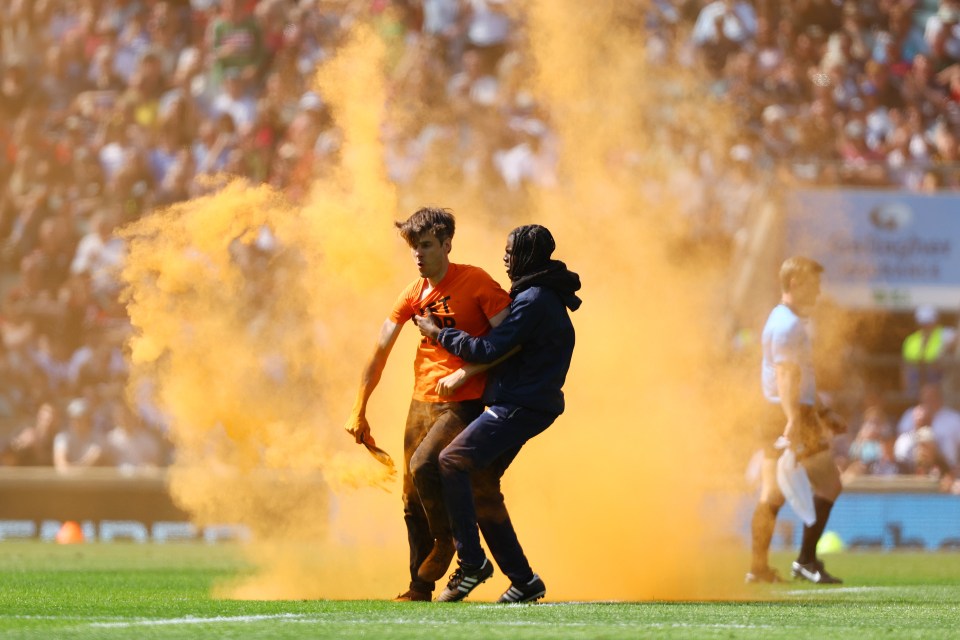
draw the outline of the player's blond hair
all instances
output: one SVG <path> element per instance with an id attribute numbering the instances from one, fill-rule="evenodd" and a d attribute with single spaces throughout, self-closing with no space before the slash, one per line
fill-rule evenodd
<path id="1" fill-rule="evenodd" d="M 791 283 L 795 278 L 804 280 L 813 276 L 818 276 L 824 271 L 824 267 L 816 261 L 803 256 L 792 256 L 784 261 L 781 266 L 779 274 L 781 287 L 782 292 L 788 292 L 791 287 Z"/>

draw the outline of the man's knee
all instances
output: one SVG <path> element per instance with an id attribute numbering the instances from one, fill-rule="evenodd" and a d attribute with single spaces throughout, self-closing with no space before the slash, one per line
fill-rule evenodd
<path id="1" fill-rule="evenodd" d="M 412 453 L 410 457 L 409 470 L 415 481 L 415 482 L 426 477 L 436 475 L 438 468 L 438 458 L 440 453 L 449 443 L 449 438 L 445 439 L 436 437 L 438 433 L 432 432 L 430 436 L 423 439 Z"/>
<path id="2" fill-rule="evenodd" d="M 437 468 L 437 460 L 435 456 L 425 451 L 421 448 L 414 452 L 409 464 L 409 471 L 415 483 L 422 479 L 427 475 L 431 475 L 431 471 L 436 472 Z"/>
<path id="3" fill-rule="evenodd" d="M 759 501 L 776 507 L 783 506 L 785 499 L 779 487 L 776 476 L 776 459 L 764 459 L 761 469 L 761 476 Z"/>
<path id="4" fill-rule="evenodd" d="M 785 498 L 778 488 L 765 494 L 761 493 L 759 500 L 760 503 L 767 504 L 774 508 L 781 508 L 785 503 Z"/>
<path id="5" fill-rule="evenodd" d="M 829 476 L 822 478 L 816 483 L 811 483 L 815 495 L 824 499 L 830 502 L 835 502 L 842 491 L 842 483 L 838 473 L 836 476 Z"/>
<path id="6" fill-rule="evenodd" d="M 761 488 L 759 496 L 759 502 L 768 504 L 777 507 L 782 506 L 785 502 L 785 498 L 776 480 L 774 479 L 770 481 L 761 483 Z"/>
<path id="7" fill-rule="evenodd" d="M 441 475 L 447 475 L 465 472 L 469 472 L 472 468 L 471 460 L 459 450 L 451 447 L 447 447 L 438 455 L 438 463 Z"/>
<path id="8" fill-rule="evenodd" d="M 804 462 L 814 494 L 831 502 L 835 501 L 842 491 L 841 477 L 831 452 L 827 450 L 819 453 Z"/>

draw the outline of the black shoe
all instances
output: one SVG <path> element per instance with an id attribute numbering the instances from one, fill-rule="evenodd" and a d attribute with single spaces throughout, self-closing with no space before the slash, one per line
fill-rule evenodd
<path id="1" fill-rule="evenodd" d="M 534 574 L 532 579 L 524 585 L 511 584 L 510 588 L 500 596 L 497 603 L 523 603 L 534 602 L 545 596 L 545 585 L 538 575 Z"/>
<path id="2" fill-rule="evenodd" d="M 418 577 L 425 582 L 434 582 L 440 580 L 446 574 L 455 553 L 454 543 L 452 537 L 443 537 L 435 540 L 433 549 L 420 566 L 418 570 Z"/>
<path id="3" fill-rule="evenodd" d="M 401 602 L 424 601 L 428 602 L 432 600 L 432 593 L 410 589 L 407 592 L 400 594 L 393 599 L 394 602 Z"/>
<path id="4" fill-rule="evenodd" d="M 492 565 L 486 557 L 480 567 L 472 570 L 468 569 L 461 563 L 451 576 L 447 585 L 437 598 L 437 602 L 454 602 L 461 601 L 479 585 L 491 577 L 494 572 Z"/>
<path id="5" fill-rule="evenodd" d="M 801 579 L 818 584 L 842 584 L 842 580 L 826 572 L 823 562 L 818 559 L 812 562 L 803 564 L 796 561 L 792 562 L 792 576 L 796 579 Z"/>
<path id="6" fill-rule="evenodd" d="M 756 569 L 752 570 L 746 574 L 745 581 L 747 584 L 758 583 L 780 583 L 784 581 L 776 570 L 769 567 L 765 567 L 758 570 Z"/>

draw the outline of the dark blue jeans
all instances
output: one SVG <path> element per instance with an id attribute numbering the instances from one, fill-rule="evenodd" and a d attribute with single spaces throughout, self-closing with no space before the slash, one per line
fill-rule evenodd
<path id="1" fill-rule="evenodd" d="M 479 566 L 486 557 L 479 540 L 478 524 L 499 567 L 515 583 L 524 583 L 532 579 L 532 572 L 522 550 L 499 491 L 499 479 L 525 443 L 555 422 L 557 415 L 532 410 L 514 405 L 498 404 L 488 408 L 474 420 L 440 453 L 439 462 L 444 499 L 455 539 L 459 558 L 466 565 Z M 490 488 L 478 493 L 478 501 L 474 501 L 473 482 L 491 483 L 495 477 L 498 500 L 491 504 L 481 501 L 480 495 L 490 495 Z"/>

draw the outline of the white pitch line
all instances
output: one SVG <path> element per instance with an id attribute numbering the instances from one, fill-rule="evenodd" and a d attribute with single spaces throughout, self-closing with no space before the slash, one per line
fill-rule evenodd
<path id="1" fill-rule="evenodd" d="M 680 628 L 703 629 L 771 629 L 775 628 L 780 629 L 791 628 L 783 625 L 775 625 L 735 623 L 707 623 L 703 624 L 691 623 L 681 623 L 656 623 L 637 625 L 642 628 Z"/>
<path id="2" fill-rule="evenodd" d="M 841 594 L 860 593 L 865 593 L 887 591 L 901 591 L 903 587 L 869 586 L 861 587 L 827 587 L 792 590 L 783 592 L 788 595 L 821 595 L 831 593 Z"/>
<path id="3" fill-rule="evenodd" d="M 330 616 L 313 617 L 305 614 L 272 614 L 262 615 L 200 617 L 191 616 L 176 618 L 151 620 L 147 619 L 130 620 L 121 622 L 91 622 L 90 627 L 103 628 L 124 628 L 153 626 L 244 623 L 271 620 L 304 624 L 330 623 Z M 710 623 L 702 624 L 690 623 L 624 622 L 603 623 L 601 626 L 644 629 L 661 628 L 720 629 L 772 629 L 773 625 Z M 542 626 L 554 628 L 580 628 L 597 623 L 542 621 L 484 621 L 485 625 L 497 627 L 535 627 Z M 361 618 L 349 619 L 339 618 L 334 621 L 339 625 L 402 624 L 409 624 L 414 620 L 410 618 L 380 619 Z M 428 626 L 447 627 L 449 621 L 418 620 L 417 624 Z"/>
<path id="4" fill-rule="evenodd" d="M 593 601 L 573 601 L 551 602 L 523 603 L 498 603 L 476 604 L 474 608 L 481 609 L 500 609 L 531 606 L 542 607 L 563 607 L 573 605 L 617 604 L 624 604 L 628 601 L 618 600 L 595 600 Z"/>
<path id="5" fill-rule="evenodd" d="M 486 620 L 481 623 L 485 626 L 498 627 L 539 627 L 562 628 L 578 628 L 592 626 L 645 629 L 658 628 L 724 629 L 778 629 L 791 628 L 784 625 L 750 624 L 738 623 L 708 623 L 658 622 L 636 622 L 614 621 L 601 623 L 597 622 L 569 622 L 547 621 L 508 620 Z M 422 626 L 449 627 L 450 620 L 416 620 L 404 618 L 395 619 L 335 619 L 336 624 L 409 624 L 413 623 Z M 291 622 L 303 624 L 330 622 L 329 619 L 313 619 L 305 617 Z"/>
<path id="6" fill-rule="evenodd" d="M 56 621 L 89 621 L 90 616 L 86 616 L 38 615 L 16 614 L 0 614 L 0 619 L 7 620 L 33 620 Z M 106 618 L 108 619 L 123 620 L 128 620 L 120 615 Z M 103 618 L 101 615 L 97 617 Z"/>
<path id="7" fill-rule="evenodd" d="M 303 618 L 303 614 L 266 614 L 262 615 L 228 616 L 204 617 L 197 617 L 191 616 L 167 619 L 142 619 L 120 622 L 99 622 L 91 623 L 91 627 L 106 628 L 125 628 L 141 626 L 177 625 L 200 624 L 233 623 L 243 623 L 267 620 L 297 620 Z"/>

